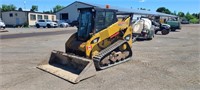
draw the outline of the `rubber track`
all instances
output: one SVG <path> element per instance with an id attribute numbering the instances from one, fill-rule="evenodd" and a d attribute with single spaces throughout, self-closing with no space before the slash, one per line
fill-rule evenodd
<path id="1" fill-rule="evenodd" d="M 123 60 L 116 62 L 112 64 L 110 64 L 106 66 L 101 67 L 100 64 L 99 64 L 104 57 L 105 56 L 107 55 L 120 46 L 126 43 L 129 44 L 124 40 L 118 40 L 118 41 L 108 47 L 100 52 L 99 54 L 93 57 L 93 60 L 96 68 L 99 69 L 105 69 L 113 66 L 127 61 L 130 60 L 131 56 L 132 58 L 132 51 L 130 47 L 128 47 L 130 52 L 130 56 L 127 58 Z"/>

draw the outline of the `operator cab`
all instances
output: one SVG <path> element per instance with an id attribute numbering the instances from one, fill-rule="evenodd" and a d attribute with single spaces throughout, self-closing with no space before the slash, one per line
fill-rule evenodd
<path id="1" fill-rule="evenodd" d="M 79 15 L 79 19 L 78 22 L 79 22 L 77 35 L 78 39 L 78 40 L 82 41 L 86 41 L 91 38 L 91 36 L 98 32 L 99 32 L 114 23 L 118 21 L 117 20 L 116 14 L 117 10 L 112 9 L 108 9 L 100 8 L 90 7 L 92 8 L 80 8 L 78 9 L 80 13 Z"/>

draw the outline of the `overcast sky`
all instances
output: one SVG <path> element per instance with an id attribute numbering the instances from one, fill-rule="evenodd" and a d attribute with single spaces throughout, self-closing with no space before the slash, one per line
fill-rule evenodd
<path id="1" fill-rule="evenodd" d="M 165 7 L 169 9 L 169 10 L 173 12 L 176 11 L 176 12 L 181 11 L 185 13 L 187 12 L 194 13 L 199 13 L 200 11 L 200 0 L 78 0 L 80 1 L 88 3 L 93 3 L 103 5 L 109 4 L 111 6 L 116 6 L 126 8 L 130 8 L 132 7 L 133 9 L 142 8 L 150 9 L 152 11 L 157 11 L 155 10 L 159 7 Z M 23 8 L 30 9 L 32 5 L 37 5 L 40 12 L 44 11 L 51 10 L 54 6 L 59 5 L 66 6 L 75 1 L 78 1 L 76 0 L 0 0 L 0 4 L 14 4 L 17 8 L 21 7 Z"/>

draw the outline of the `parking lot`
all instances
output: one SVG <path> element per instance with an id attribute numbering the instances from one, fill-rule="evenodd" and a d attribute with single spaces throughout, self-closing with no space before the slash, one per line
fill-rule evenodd
<path id="1" fill-rule="evenodd" d="M 22 33 L 20 34 L 25 33 L 33 33 L 48 32 L 62 31 L 69 30 L 74 30 L 77 28 L 75 27 L 60 28 L 41 28 L 32 27 L 28 28 L 6 28 L 5 30 L 9 31 L 7 32 L 0 32 L 0 35 L 17 34 Z"/>
<path id="2" fill-rule="evenodd" d="M 198 90 L 200 87 L 200 41 L 200 24 L 190 24 L 186 25 L 182 25 L 182 29 L 175 32 L 171 32 L 167 35 L 161 35 L 159 32 L 152 41 L 140 41 L 133 43 L 133 49 L 132 47 L 133 55 L 132 60 L 105 70 L 97 71 L 96 76 L 92 77 L 88 79 L 84 80 L 77 84 L 73 84 L 69 82 L 50 74 L 40 70 L 35 67 L 42 61 L 48 59 L 52 50 L 56 50 L 65 51 L 64 46 L 66 41 L 72 33 L 76 31 L 76 28 L 67 28 L 38 29 L 32 28 L 31 31 L 28 29 L 10 29 L 9 32 L 0 33 L 1 37 L 6 35 L 17 34 L 37 33 L 63 31 L 62 33 L 58 33 L 47 35 L 37 35 L 27 36 L 15 38 L 3 38 L 0 41 L 0 90 L 66 90 L 145 90 Z"/>

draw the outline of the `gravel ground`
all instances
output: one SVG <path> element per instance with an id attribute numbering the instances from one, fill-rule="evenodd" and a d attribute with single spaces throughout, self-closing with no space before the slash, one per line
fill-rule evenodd
<path id="1" fill-rule="evenodd" d="M 196 90 L 200 89 L 200 60 L 199 62 L 200 54 L 200 25 L 183 25 L 181 30 L 175 31 L 177 32 L 172 32 L 168 35 L 156 35 L 154 39 L 150 41 L 141 41 L 133 43 L 133 57 L 130 61 L 108 69 L 104 70 L 98 71 L 96 76 L 85 80 L 77 84 L 73 84 L 40 70 L 36 68 L 37 64 L 44 60 L 48 59 L 49 55 L 52 50 L 59 50 L 64 51 L 64 44 L 71 34 L 65 34 L 31 37 L 24 38 L 6 39 L 1 39 L 0 44 L 0 90 L 56 90 L 120 90 L 183 90 Z"/>

